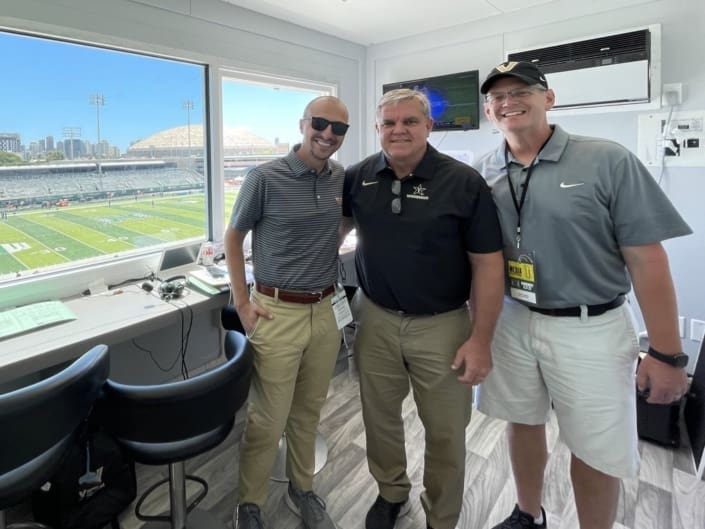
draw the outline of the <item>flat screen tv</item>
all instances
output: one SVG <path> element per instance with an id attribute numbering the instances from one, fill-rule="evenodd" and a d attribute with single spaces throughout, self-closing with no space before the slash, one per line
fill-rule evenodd
<path id="1" fill-rule="evenodd" d="M 392 89 L 405 88 L 414 89 L 423 92 L 429 99 L 431 106 L 431 115 L 434 121 L 433 131 L 468 130 L 479 128 L 480 109 L 479 76 L 478 70 L 468 71 L 407 81 L 383 84 L 383 94 Z"/>

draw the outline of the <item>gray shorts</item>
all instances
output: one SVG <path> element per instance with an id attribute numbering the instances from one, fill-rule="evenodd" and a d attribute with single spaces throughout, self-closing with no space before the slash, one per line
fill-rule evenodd
<path id="1" fill-rule="evenodd" d="M 546 423 L 553 403 L 562 438 L 573 454 L 590 466 L 609 475 L 625 478 L 637 476 L 639 466 L 636 421 L 635 371 L 638 354 L 638 341 L 629 304 L 624 304 L 601 315 L 588 317 L 554 317 L 533 312 L 510 298 L 505 298 L 504 307 L 495 333 L 492 347 L 493 369 L 478 391 L 478 409 L 491 416 L 512 422 L 532 425 Z"/>

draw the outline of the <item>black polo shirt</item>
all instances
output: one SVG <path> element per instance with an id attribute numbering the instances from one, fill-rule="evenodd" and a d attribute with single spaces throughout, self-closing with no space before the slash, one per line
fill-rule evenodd
<path id="1" fill-rule="evenodd" d="M 401 211 L 397 214 L 392 211 L 394 174 L 381 151 L 346 169 L 343 197 L 343 216 L 353 216 L 357 231 L 356 268 L 359 285 L 371 300 L 386 308 L 412 314 L 435 314 L 458 308 L 468 299 L 471 281 L 471 272 L 467 253 L 491 253 L 502 249 L 502 237 L 495 207 L 489 187 L 477 171 L 428 145 L 424 157 L 411 175 L 401 182 Z"/>

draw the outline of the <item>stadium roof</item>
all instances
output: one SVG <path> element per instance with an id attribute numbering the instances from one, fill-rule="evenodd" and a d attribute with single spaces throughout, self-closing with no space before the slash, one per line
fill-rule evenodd
<path id="1" fill-rule="evenodd" d="M 161 131 L 144 139 L 137 141 L 128 148 L 128 154 L 156 149 L 184 149 L 190 147 L 194 149 L 203 148 L 203 124 L 194 124 L 189 126 L 181 126 Z M 275 144 L 271 141 L 256 135 L 246 127 L 226 128 L 223 131 L 225 150 L 247 148 L 256 150 L 263 149 L 270 150 L 275 148 Z M 190 143 L 189 140 L 189 127 L 190 129 Z"/>

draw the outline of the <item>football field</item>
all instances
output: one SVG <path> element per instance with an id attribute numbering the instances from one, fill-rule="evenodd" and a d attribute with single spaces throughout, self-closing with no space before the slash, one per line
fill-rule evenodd
<path id="1" fill-rule="evenodd" d="M 127 251 L 190 238 L 204 236 L 206 228 L 206 211 L 204 193 L 189 194 L 163 197 L 140 196 L 136 198 L 79 204 L 39 210 L 8 212 L 7 218 L 0 221 L 0 276 L 21 271 L 68 263 L 72 261 Z M 228 217 L 237 192 L 226 192 L 226 217 Z"/>

